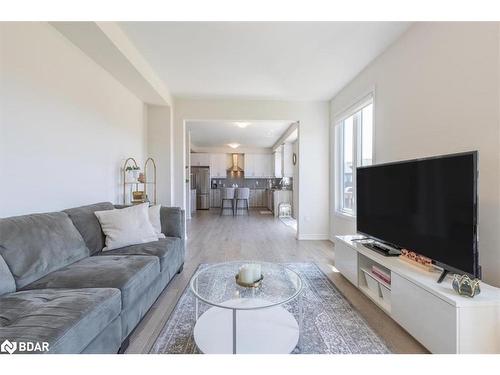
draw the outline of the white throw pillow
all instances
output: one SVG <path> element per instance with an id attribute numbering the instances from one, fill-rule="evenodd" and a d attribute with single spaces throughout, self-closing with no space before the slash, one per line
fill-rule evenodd
<path id="1" fill-rule="evenodd" d="M 157 241 L 158 237 L 149 219 L 148 209 L 149 203 L 142 204 L 120 209 L 100 211 L 95 212 L 103 231 L 106 236 L 105 242 L 106 246 L 102 251 L 106 251 L 131 245 Z"/>
<path id="2" fill-rule="evenodd" d="M 161 226 L 160 211 L 161 205 L 157 204 L 159 205 L 150 206 L 148 210 L 149 218 L 150 221 L 158 238 L 165 238 L 165 236 L 161 231 Z"/>

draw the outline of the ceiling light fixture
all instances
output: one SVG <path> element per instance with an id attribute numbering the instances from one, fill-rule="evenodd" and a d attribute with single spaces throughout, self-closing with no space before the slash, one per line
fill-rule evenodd
<path id="1" fill-rule="evenodd" d="M 238 148 L 240 145 L 239 143 L 230 143 L 226 145 L 228 145 L 228 146 L 234 149 Z"/>
<path id="2" fill-rule="evenodd" d="M 235 122 L 234 124 L 239 127 L 241 128 L 245 128 L 251 124 L 248 122 Z"/>

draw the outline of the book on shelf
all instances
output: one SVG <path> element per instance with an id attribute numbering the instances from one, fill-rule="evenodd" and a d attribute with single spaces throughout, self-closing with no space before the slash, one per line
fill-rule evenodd
<path id="1" fill-rule="evenodd" d="M 388 284 L 391 284 L 391 278 L 390 273 L 388 273 L 380 268 L 374 265 L 372 265 L 371 270 L 372 273 L 380 279 Z"/>

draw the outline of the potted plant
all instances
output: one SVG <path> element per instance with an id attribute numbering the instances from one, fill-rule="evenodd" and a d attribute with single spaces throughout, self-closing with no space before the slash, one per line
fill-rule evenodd
<path id="1" fill-rule="evenodd" d="M 137 180 L 140 174 L 140 168 L 137 166 L 127 166 L 126 168 L 126 172 L 130 175 L 131 175 L 134 180 Z"/>

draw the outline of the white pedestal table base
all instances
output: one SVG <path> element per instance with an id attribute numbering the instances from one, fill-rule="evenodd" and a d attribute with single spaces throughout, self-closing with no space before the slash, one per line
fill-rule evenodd
<path id="1" fill-rule="evenodd" d="M 236 310 L 236 354 L 287 354 L 293 351 L 299 341 L 299 325 L 292 314 L 280 306 L 251 310 Z M 201 352 L 209 354 L 233 354 L 233 310 L 219 307 L 212 307 L 198 318 L 194 330 L 194 339 Z M 257 307 L 268 303 L 258 299 L 247 299 L 241 298 L 227 301 L 224 305 L 237 307 L 247 306 Z"/>

